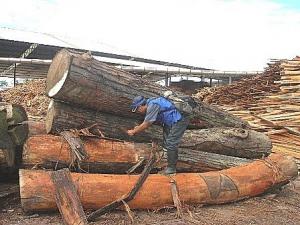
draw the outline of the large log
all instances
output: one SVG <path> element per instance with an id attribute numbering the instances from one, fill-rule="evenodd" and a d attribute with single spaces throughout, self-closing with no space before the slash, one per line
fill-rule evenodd
<path id="1" fill-rule="evenodd" d="M 147 98 L 161 96 L 167 88 L 141 78 L 137 76 L 111 66 L 97 60 L 86 54 L 80 54 L 66 50 L 61 50 L 54 58 L 48 72 L 47 79 L 47 87 L 46 91 L 50 97 L 63 101 L 68 102 L 98 111 L 120 115 L 131 118 L 137 116 L 131 112 L 129 107 L 133 98 L 139 94 Z M 204 122 L 206 127 L 218 127 L 222 126 L 235 127 L 246 127 L 247 123 L 232 115 L 217 108 L 208 105 L 195 99 L 197 106 L 194 111 L 195 121 L 195 126 L 200 121 Z M 176 93 L 181 96 L 185 96 L 181 93 Z"/>
<path id="2" fill-rule="evenodd" d="M 150 175 L 139 191 L 135 198 L 129 203 L 130 209 L 153 209 L 165 207 L 173 205 L 170 182 L 174 179 L 178 187 L 180 200 L 186 204 L 217 204 L 235 201 L 247 198 L 261 194 L 272 188 L 285 184 L 298 175 L 298 169 L 296 163 L 289 157 L 277 154 L 273 154 L 264 160 L 258 160 L 246 165 L 232 168 L 220 171 L 203 173 L 181 173 L 171 178 L 167 176 L 159 175 Z M 79 196 L 83 206 L 86 209 L 98 209 L 120 198 L 130 191 L 138 179 L 139 175 L 119 175 L 97 174 L 86 174 L 72 173 L 71 176 L 74 183 L 78 190 Z M 55 195 L 54 187 L 50 177 L 50 173 L 45 171 L 25 170 L 20 170 L 20 188 L 21 204 L 24 211 L 37 211 L 56 210 Z"/>
<path id="3" fill-rule="evenodd" d="M 47 132 L 57 134 L 64 130 L 76 128 L 77 129 L 81 129 L 96 123 L 99 125 L 98 127 L 105 136 L 124 140 L 142 142 L 151 142 L 151 140 L 157 140 L 162 142 L 162 128 L 158 126 L 152 126 L 142 133 L 131 137 L 129 137 L 125 131 L 130 128 L 134 127 L 140 123 L 137 119 L 120 117 L 110 114 L 98 112 L 95 111 L 72 106 L 68 104 L 56 101 L 51 101 L 48 111 L 46 121 L 46 126 Z M 249 130 L 245 130 L 241 128 L 209 128 L 211 129 L 191 130 L 187 130 L 183 136 L 181 145 L 191 149 L 195 149 L 202 151 L 216 153 L 244 158 L 258 158 L 270 154 L 272 146 L 270 139 L 264 134 Z"/>
<path id="4" fill-rule="evenodd" d="M 151 145 L 143 143 L 124 142 L 115 140 L 109 140 L 94 138 L 84 138 L 84 147 L 89 157 L 81 162 L 80 163 L 80 168 L 86 171 L 94 173 L 124 173 L 143 159 L 148 160 L 151 153 Z M 29 138 L 24 146 L 22 168 L 39 168 L 54 169 L 54 170 L 67 167 L 72 164 L 71 150 L 69 145 L 63 137 L 50 135 L 38 135 Z M 178 171 L 185 172 L 193 172 L 217 170 L 228 168 L 241 165 L 250 162 L 250 160 L 235 157 L 203 152 L 191 149 L 179 148 L 179 161 L 177 167 Z M 162 161 L 156 164 L 155 168 L 158 169 L 162 168 L 166 163 L 166 162 L 163 158 Z"/>

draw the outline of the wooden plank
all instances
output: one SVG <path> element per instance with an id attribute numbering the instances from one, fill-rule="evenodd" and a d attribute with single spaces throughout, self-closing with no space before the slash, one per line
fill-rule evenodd
<path id="1" fill-rule="evenodd" d="M 64 170 L 55 171 L 51 172 L 51 179 L 53 183 L 55 191 L 55 198 L 56 204 L 60 212 L 63 219 L 65 225 L 87 225 L 88 223 L 79 198 L 77 192 L 75 185 L 74 185 L 68 169 L 62 169 Z"/>

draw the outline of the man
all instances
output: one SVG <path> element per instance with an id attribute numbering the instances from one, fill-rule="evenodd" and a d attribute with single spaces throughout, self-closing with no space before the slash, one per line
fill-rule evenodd
<path id="1" fill-rule="evenodd" d="M 134 98 L 131 106 L 132 112 L 137 112 L 145 115 L 144 122 L 130 130 L 127 131 L 128 135 L 132 136 L 137 134 L 143 131 L 149 127 L 155 122 L 163 126 L 163 145 L 164 151 L 167 151 L 167 159 L 168 165 L 162 173 L 166 175 L 176 173 L 176 165 L 178 158 L 178 146 L 183 135 L 190 121 L 182 115 L 176 108 L 172 102 L 167 99 L 163 97 L 153 98 L 147 99 L 142 96 L 138 96 Z"/>

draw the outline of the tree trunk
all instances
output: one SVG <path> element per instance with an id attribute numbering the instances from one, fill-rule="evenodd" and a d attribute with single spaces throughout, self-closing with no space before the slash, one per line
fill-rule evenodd
<path id="1" fill-rule="evenodd" d="M 71 103 L 95 110 L 131 118 L 137 116 L 131 113 L 130 106 L 133 98 L 138 95 L 148 98 L 161 96 L 168 89 L 157 84 L 145 80 L 134 75 L 101 62 L 86 54 L 81 55 L 67 50 L 61 50 L 54 58 L 48 72 L 47 79 L 47 87 L 46 91 L 51 98 Z M 195 126 L 204 122 L 206 127 L 218 127 L 222 126 L 233 127 L 244 127 L 248 124 L 237 117 L 203 103 L 195 99 L 197 106 L 194 111 L 195 120 L 193 120 Z M 182 96 L 184 94 L 177 93 Z"/>
<path id="2" fill-rule="evenodd" d="M 173 206 L 173 201 L 171 191 L 171 181 L 174 179 L 178 187 L 180 200 L 186 204 L 218 204 L 235 201 L 261 194 L 271 188 L 285 184 L 298 175 L 298 169 L 296 163 L 289 157 L 278 154 L 273 154 L 265 160 L 261 160 L 255 161 L 249 164 L 220 171 L 201 173 L 181 173 L 171 178 L 167 176 L 159 175 L 150 175 L 139 191 L 137 195 L 129 204 L 131 209 L 154 209 Z M 77 188 L 82 205 L 86 209 L 98 209 L 120 198 L 129 192 L 135 184 L 140 175 L 120 175 L 72 173 L 71 176 L 74 183 Z M 24 211 L 37 211 L 56 210 L 55 195 L 54 187 L 49 176 L 51 172 L 31 170 L 20 170 L 20 188 L 21 204 Z"/>
<path id="3" fill-rule="evenodd" d="M 81 162 L 80 163 L 80 168 L 85 171 L 93 173 L 124 173 L 143 159 L 148 160 L 151 152 L 151 145 L 143 143 L 124 142 L 120 141 L 94 138 L 84 138 L 83 141 L 85 149 L 89 157 Z M 29 138 L 24 146 L 23 159 L 22 168 L 41 168 L 54 169 L 54 170 L 67 167 L 72 164 L 71 149 L 67 142 L 61 136 L 45 135 L 37 135 Z M 178 171 L 183 172 L 193 172 L 217 170 L 238 166 L 252 161 L 251 160 L 203 152 L 196 150 L 181 148 L 179 151 L 179 161 L 177 167 Z M 164 159 L 155 165 L 156 170 L 157 170 L 163 167 L 166 163 Z"/>
<path id="4" fill-rule="evenodd" d="M 145 131 L 132 137 L 127 136 L 126 130 L 139 124 L 140 121 L 130 118 L 124 118 L 110 114 L 102 113 L 73 106 L 57 101 L 52 101 L 50 104 L 46 121 L 46 127 L 47 131 L 56 134 L 64 130 L 76 128 L 77 129 L 81 129 L 96 123 L 100 125 L 98 127 L 105 136 L 124 140 L 142 142 L 151 142 L 151 140 L 157 140 L 162 144 L 162 128 L 154 125 L 150 127 Z M 211 129 L 191 130 L 187 130 L 183 136 L 181 146 L 186 148 L 232 156 L 244 158 L 259 158 L 270 154 L 272 146 L 270 139 L 264 134 L 249 130 L 245 130 L 241 128 L 209 128 Z"/>

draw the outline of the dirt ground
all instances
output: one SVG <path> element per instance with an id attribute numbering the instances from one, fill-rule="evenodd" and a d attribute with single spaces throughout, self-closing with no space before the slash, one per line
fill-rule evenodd
<path id="1" fill-rule="evenodd" d="M 133 224 L 170 225 L 198 224 L 209 225 L 247 225 L 251 224 L 266 225 L 300 225 L 300 177 L 298 179 L 278 190 L 278 189 L 258 197 L 253 198 L 234 203 L 221 205 L 209 206 L 203 206 L 189 207 L 185 212 L 183 218 L 176 220 L 176 210 L 172 209 L 166 209 L 158 211 L 133 211 L 134 220 Z M 59 214 L 58 213 L 38 214 L 27 215 L 22 211 L 20 203 L 19 195 L 15 193 L 7 197 L 0 199 L 0 225 L 15 225 L 19 224 L 30 225 L 56 225 L 63 224 Z M 122 211 L 117 211 L 104 215 L 96 222 L 91 224 L 103 225 L 114 224 L 132 224 L 130 219 L 127 213 Z"/>

